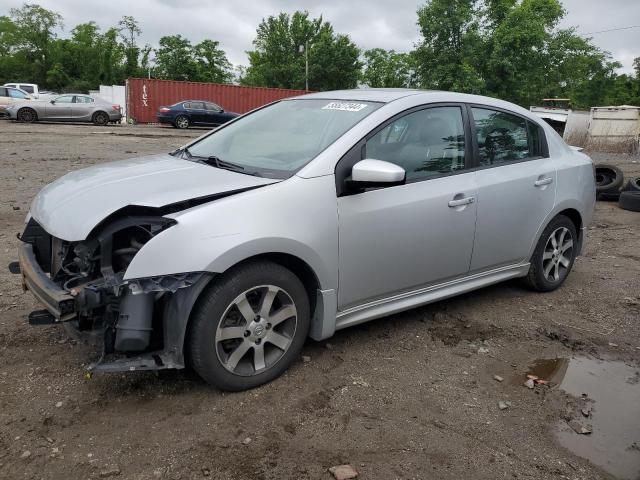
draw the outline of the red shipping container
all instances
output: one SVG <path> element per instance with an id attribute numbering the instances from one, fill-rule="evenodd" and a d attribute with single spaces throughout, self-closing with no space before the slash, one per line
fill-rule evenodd
<path id="1" fill-rule="evenodd" d="M 127 116 L 139 123 L 152 123 L 157 121 L 156 116 L 157 111 L 161 105 L 170 105 L 185 100 L 205 100 L 212 101 L 228 111 L 243 113 L 279 99 L 305 94 L 305 90 L 294 90 L 274 88 L 238 86 L 222 84 L 135 78 L 129 78 L 126 83 L 127 107 Z"/>

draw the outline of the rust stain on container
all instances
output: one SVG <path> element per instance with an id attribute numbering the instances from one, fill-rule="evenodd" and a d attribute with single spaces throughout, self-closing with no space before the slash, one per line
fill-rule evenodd
<path id="1" fill-rule="evenodd" d="M 283 98 L 305 94 L 305 90 L 294 90 L 274 88 L 251 87 L 221 84 L 178 81 L 136 78 L 128 78 L 127 83 L 127 111 L 129 117 L 140 123 L 151 123 L 156 122 L 156 112 L 161 105 L 170 105 L 183 100 L 208 100 L 216 103 L 226 110 L 241 113 L 245 113 L 266 104 Z"/>

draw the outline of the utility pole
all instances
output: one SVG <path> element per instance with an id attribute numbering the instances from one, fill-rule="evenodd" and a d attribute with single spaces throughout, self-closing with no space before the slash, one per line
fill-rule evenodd
<path id="1" fill-rule="evenodd" d="M 308 57 L 308 39 L 305 43 L 305 90 L 307 91 L 309 90 L 308 79 L 308 72 L 309 68 Z"/>
<path id="2" fill-rule="evenodd" d="M 308 91 L 309 89 L 308 81 L 309 65 L 308 54 L 309 44 L 308 40 L 306 40 L 304 45 L 300 45 L 299 48 L 299 52 L 303 52 L 304 50 L 305 58 L 305 90 Z"/>

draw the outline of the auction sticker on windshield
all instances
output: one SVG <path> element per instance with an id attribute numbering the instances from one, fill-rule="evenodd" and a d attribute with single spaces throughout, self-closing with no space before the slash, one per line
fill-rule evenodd
<path id="1" fill-rule="evenodd" d="M 321 109 L 334 110 L 339 110 L 344 111 L 357 112 L 367 107 L 367 104 L 350 102 L 331 102 Z"/>

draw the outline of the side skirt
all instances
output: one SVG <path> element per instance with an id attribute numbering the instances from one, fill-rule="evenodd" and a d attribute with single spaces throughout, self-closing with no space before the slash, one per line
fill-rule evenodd
<path id="1" fill-rule="evenodd" d="M 336 331 L 345 328 L 430 303 L 448 298 L 487 286 L 514 278 L 526 276 L 530 265 L 526 263 L 504 267 L 439 284 L 400 294 L 353 307 L 338 313 L 336 321 Z"/>

